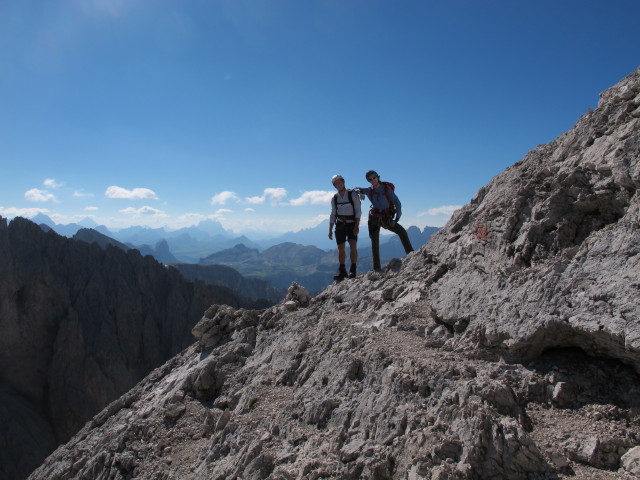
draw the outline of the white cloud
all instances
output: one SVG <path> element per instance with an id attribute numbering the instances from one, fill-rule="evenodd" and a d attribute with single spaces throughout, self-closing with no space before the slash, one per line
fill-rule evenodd
<path id="1" fill-rule="evenodd" d="M 424 212 L 417 213 L 417 217 L 428 216 L 451 216 L 454 212 L 463 206 L 441 206 L 439 207 L 431 208 Z"/>
<path id="2" fill-rule="evenodd" d="M 83 209 L 89 211 L 95 211 L 99 210 L 99 208 L 94 206 L 87 206 Z"/>
<path id="3" fill-rule="evenodd" d="M 199 222 L 207 219 L 208 217 L 202 214 L 196 213 L 187 213 L 178 217 L 178 223 L 181 225 L 185 224 L 190 225 L 199 223 Z"/>
<path id="4" fill-rule="evenodd" d="M 249 197 L 244 200 L 251 204 L 261 204 L 268 200 L 269 200 L 270 204 L 274 206 L 281 204 L 282 200 L 288 195 L 286 189 L 279 187 L 275 188 L 265 188 L 262 196 Z"/>
<path id="5" fill-rule="evenodd" d="M 313 218 L 308 221 L 307 224 L 311 227 L 317 226 L 320 223 L 326 220 L 329 220 L 330 216 L 329 214 L 320 214 Z"/>
<path id="6" fill-rule="evenodd" d="M 335 192 L 318 190 L 313 191 L 309 191 L 303 192 L 301 196 L 297 198 L 290 201 L 291 206 L 321 205 L 329 205 L 333 196 Z"/>
<path id="7" fill-rule="evenodd" d="M 287 196 L 287 191 L 283 188 L 266 188 L 264 192 L 265 197 L 269 198 L 271 204 L 275 205 L 279 203 Z"/>
<path id="8" fill-rule="evenodd" d="M 322 214 L 310 218 L 293 216 L 284 218 L 264 217 L 258 217 L 252 216 L 241 219 L 232 219 L 230 218 L 222 219 L 224 222 L 223 227 L 236 233 L 259 232 L 272 234 L 293 231 L 297 231 L 308 228 L 313 228 L 330 217 L 328 214 Z"/>
<path id="9" fill-rule="evenodd" d="M 57 182 L 55 179 L 45 179 L 42 184 L 48 188 L 50 188 L 54 189 L 62 187 L 65 184 Z"/>
<path id="10" fill-rule="evenodd" d="M 45 202 L 50 201 L 57 202 L 56 196 L 46 190 L 42 190 L 34 188 L 27 191 L 24 195 L 26 200 L 34 202 Z"/>
<path id="11" fill-rule="evenodd" d="M 205 215 L 198 213 L 187 213 L 179 216 L 176 222 L 172 222 L 171 227 L 176 229 L 189 226 L 196 225 L 202 221 L 209 219 L 218 221 L 223 218 L 222 213 L 229 212 L 231 210 L 221 209 L 213 214 Z"/>
<path id="12" fill-rule="evenodd" d="M 256 210 L 250 207 L 248 207 L 244 209 L 244 212 L 247 213 L 254 213 L 255 211 Z"/>
<path id="13" fill-rule="evenodd" d="M 27 218 L 33 217 L 40 213 L 46 214 L 50 213 L 48 209 L 36 208 L 26 208 L 4 207 L 0 206 L 0 215 L 6 217 L 14 217 L 19 216 Z"/>
<path id="14" fill-rule="evenodd" d="M 162 211 L 149 206 L 144 206 L 137 208 L 129 207 L 119 211 L 122 213 L 135 215 L 133 216 L 137 217 L 147 216 L 160 217 L 167 217 L 166 213 Z"/>
<path id="15" fill-rule="evenodd" d="M 252 197 L 248 197 L 244 200 L 247 202 L 253 204 L 260 204 L 264 203 L 265 199 L 265 197 L 263 196 L 256 196 Z"/>
<path id="16" fill-rule="evenodd" d="M 81 198 L 86 197 L 94 197 L 95 195 L 91 193 L 87 193 L 82 189 L 81 189 L 73 192 L 73 197 Z"/>
<path id="17" fill-rule="evenodd" d="M 230 200 L 237 201 L 239 200 L 235 192 L 228 191 L 224 191 L 214 195 L 211 199 L 211 204 L 216 205 L 223 205 Z"/>
<path id="18" fill-rule="evenodd" d="M 126 199 L 130 200 L 145 199 L 158 199 L 157 195 L 152 190 L 145 188 L 136 188 L 129 190 L 116 186 L 109 186 L 104 194 L 109 198 L 116 199 Z"/>
<path id="19" fill-rule="evenodd" d="M 217 211 L 216 209 L 215 215 L 221 215 L 225 213 L 233 213 L 233 210 L 227 209 L 218 209 Z"/>
<path id="20" fill-rule="evenodd" d="M 76 223 L 85 219 L 89 218 L 95 221 L 97 216 L 84 214 L 79 214 L 67 215 L 59 213 L 53 213 L 48 216 L 57 224 L 62 225 L 72 223 Z"/>

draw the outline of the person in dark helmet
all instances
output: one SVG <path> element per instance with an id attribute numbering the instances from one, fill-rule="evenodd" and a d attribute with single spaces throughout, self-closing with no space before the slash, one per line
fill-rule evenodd
<path id="1" fill-rule="evenodd" d="M 346 190 L 344 178 L 340 175 L 334 175 L 331 180 L 337 192 L 333 197 L 331 201 L 331 206 L 330 223 L 328 235 L 329 239 L 333 239 L 333 228 L 335 224 L 335 235 L 338 251 L 339 269 L 333 280 L 340 281 L 347 277 L 352 278 L 356 276 L 356 266 L 358 257 L 357 244 L 357 236 L 359 232 L 359 227 L 361 215 L 361 204 L 359 195 L 351 190 Z M 346 243 L 348 239 L 350 250 L 350 259 L 351 263 L 349 272 L 346 271 Z"/>
<path id="2" fill-rule="evenodd" d="M 398 235 L 407 254 L 414 251 L 406 231 L 398 222 L 402 213 L 402 206 L 400 201 L 395 192 L 395 187 L 390 182 L 381 182 L 378 174 L 375 170 L 371 170 L 366 173 L 365 177 L 372 186 L 363 188 L 357 188 L 362 194 L 366 194 L 370 200 L 372 205 L 369 212 L 368 223 L 369 236 L 371 240 L 373 263 L 373 269 L 377 271 L 381 270 L 379 247 L 379 236 L 381 227 L 391 231 Z"/>

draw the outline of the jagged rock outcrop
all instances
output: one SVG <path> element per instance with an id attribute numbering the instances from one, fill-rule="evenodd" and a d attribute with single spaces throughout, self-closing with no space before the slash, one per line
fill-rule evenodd
<path id="1" fill-rule="evenodd" d="M 167 264 L 178 262 L 177 258 L 173 254 L 170 250 L 168 243 L 166 239 L 160 239 L 155 245 L 155 247 L 151 247 L 150 245 L 136 245 L 138 246 L 131 245 L 127 248 L 134 248 L 138 250 L 143 255 L 151 255 L 157 260 L 162 263 Z"/>
<path id="2" fill-rule="evenodd" d="M 159 263 L 170 263 L 177 262 L 177 260 L 170 251 L 167 241 L 163 239 L 157 242 L 154 248 L 148 245 L 142 245 L 136 246 L 132 244 L 125 244 L 116 240 L 93 229 L 89 228 L 81 228 L 71 237 L 75 240 L 83 241 L 87 243 L 96 243 L 104 249 L 109 245 L 118 247 L 125 251 L 132 249 L 138 250 L 142 256 L 150 255 L 156 259 Z M 42 223 L 41 227 L 45 232 L 51 229 Z"/>
<path id="3" fill-rule="evenodd" d="M 45 233 L 34 223 L 19 217 L 8 223 L 0 217 L 0 425 L 0 479 L 25 478 L 57 445 L 66 441 L 107 404 L 127 391 L 152 370 L 193 342 L 190 331 L 210 303 L 226 303 L 238 307 L 251 305 L 225 288 L 189 282 L 174 270 L 168 269 L 150 257 L 143 257 L 136 251 L 127 252 L 103 242 L 90 244 L 61 237 L 54 232 Z M 96 232 L 88 231 L 97 242 L 107 238 Z"/>
<path id="4" fill-rule="evenodd" d="M 420 250 L 389 264 L 383 273 L 369 272 L 331 286 L 304 306 L 289 310 L 283 303 L 261 312 L 212 306 L 193 330 L 197 341 L 103 411 L 32 474 L 31 479 L 121 478 L 170 479 L 427 479 L 431 480 L 514 479 L 636 479 L 636 455 L 640 440 L 640 197 L 640 69 L 602 94 L 598 108 L 582 117 L 571 131 L 536 149 L 491 182 Z"/>
<path id="5" fill-rule="evenodd" d="M 105 249 L 109 246 L 114 246 L 126 251 L 135 247 L 131 247 L 93 229 L 87 228 L 81 228 L 72 237 L 74 240 L 81 241 L 88 243 L 97 243 L 101 248 Z M 144 256 L 147 252 L 140 252 Z M 42 229 L 47 232 L 51 229 Z M 47 225 L 41 225 L 41 227 L 46 226 Z"/>
<path id="6" fill-rule="evenodd" d="M 249 300 L 242 303 L 248 304 L 253 308 L 266 308 L 276 303 L 284 297 L 285 293 L 284 289 L 275 288 L 269 282 L 257 279 L 246 279 L 236 271 L 230 267 L 219 265 L 203 265 L 178 263 L 175 257 L 170 252 L 167 241 L 163 239 L 157 242 L 155 249 L 147 245 L 136 246 L 124 244 L 110 237 L 88 228 L 82 228 L 74 235 L 72 239 L 90 243 L 95 243 L 104 249 L 108 246 L 114 246 L 126 251 L 133 249 L 137 250 L 143 256 L 150 255 L 159 262 L 167 264 L 179 271 L 187 280 L 196 281 L 200 280 L 209 285 L 216 285 L 228 288 L 236 296 Z M 44 229 L 45 225 L 40 225 L 46 233 L 49 229 Z"/>

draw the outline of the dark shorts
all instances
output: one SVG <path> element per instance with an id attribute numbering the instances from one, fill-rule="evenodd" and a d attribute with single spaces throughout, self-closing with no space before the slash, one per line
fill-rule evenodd
<path id="1" fill-rule="evenodd" d="M 357 241 L 357 235 L 354 235 L 353 230 L 356 223 L 337 223 L 335 227 L 335 238 L 338 245 L 346 242 L 348 239 Z"/>

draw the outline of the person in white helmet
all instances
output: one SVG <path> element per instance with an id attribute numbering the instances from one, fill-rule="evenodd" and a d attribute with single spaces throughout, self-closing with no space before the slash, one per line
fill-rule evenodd
<path id="1" fill-rule="evenodd" d="M 331 204 L 330 223 L 328 235 L 329 239 L 333 239 L 333 230 L 335 224 L 335 235 L 338 251 L 339 269 L 333 280 L 340 281 L 347 277 L 352 278 L 356 277 L 357 269 L 356 265 L 358 257 L 357 244 L 357 240 L 361 215 L 361 205 L 359 195 L 351 190 L 346 189 L 344 178 L 340 175 L 334 175 L 331 180 L 337 192 L 332 199 Z M 346 271 L 346 248 L 345 244 L 348 239 L 350 250 L 350 259 L 351 263 L 349 272 Z"/>

